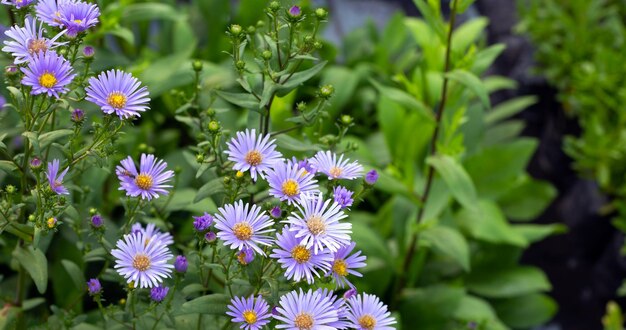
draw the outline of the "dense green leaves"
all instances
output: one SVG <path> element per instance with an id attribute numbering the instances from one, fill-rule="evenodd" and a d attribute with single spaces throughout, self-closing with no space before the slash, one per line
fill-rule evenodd
<path id="1" fill-rule="evenodd" d="M 474 273 L 468 277 L 467 288 L 475 294 L 489 298 L 508 298 L 540 291 L 547 291 L 551 289 L 550 283 L 541 270 L 531 267 L 519 267 L 517 268 L 498 270 L 490 270 L 483 273 L 480 272 Z"/>
<path id="2" fill-rule="evenodd" d="M 452 157 L 444 155 L 438 155 L 427 159 L 427 162 L 436 169 L 437 173 L 440 174 L 450 190 L 453 196 L 467 209 L 473 209 L 477 202 L 476 190 L 471 179 L 463 167 Z"/>
<path id="3" fill-rule="evenodd" d="M 469 271 L 470 269 L 469 247 L 465 238 L 456 230 L 442 226 L 434 226 L 436 227 L 429 228 L 422 233 L 422 236 L 425 241 L 430 242 L 435 250 L 452 258 L 462 266 L 464 270 Z"/>
<path id="4" fill-rule="evenodd" d="M 13 252 L 13 256 L 28 273 L 35 284 L 39 293 L 43 294 L 47 290 L 48 276 L 48 268 L 47 259 L 44 253 L 39 249 L 35 249 L 32 247 L 17 247 Z"/>

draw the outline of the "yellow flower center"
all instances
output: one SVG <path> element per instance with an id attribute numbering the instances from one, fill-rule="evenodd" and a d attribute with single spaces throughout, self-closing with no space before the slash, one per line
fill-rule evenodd
<path id="1" fill-rule="evenodd" d="M 344 277 L 348 275 L 347 268 L 347 263 L 342 259 L 337 259 L 333 264 L 332 268 L 333 272 L 340 276 L 344 276 Z"/>
<path id="2" fill-rule="evenodd" d="M 28 42 L 28 51 L 30 55 L 35 54 L 41 51 L 45 52 L 45 51 L 49 50 L 45 40 L 43 39 L 35 39 Z"/>
<path id="3" fill-rule="evenodd" d="M 248 240 L 252 237 L 253 233 L 253 229 L 249 223 L 245 222 L 238 222 L 240 223 L 236 223 L 233 227 L 233 232 L 236 237 L 240 240 L 244 241 Z"/>
<path id="4" fill-rule="evenodd" d="M 331 177 L 336 178 L 338 178 L 342 173 L 342 169 L 338 167 L 332 167 L 329 171 Z"/>
<path id="5" fill-rule="evenodd" d="M 83 20 L 77 19 L 73 21 L 76 22 L 74 23 L 81 24 Z"/>
<path id="6" fill-rule="evenodd" d="M 141 271 L 145 271 L 149 269 L 151 265 L 151 263 L 149 257 L 143 254 L 139 254 L 134 257 L 133 262 L 133 267 L 138 270 Z"/>
<path id="7" fill-rule="evenodd" d="M 253 150 L 248 152 L 245 156 L 245 160 L 249 165 L 253 166 L 257 166 L 261 163 L 263 158 L 260 152 L 256 150 Z"/>
<path id="8" fill-rule="evenodd" d="M 55 227 L 54 226 L 56 225 L 56 219 L 52 217 L 47 220 L 47 225 L 50 229 Z"/>
<path id="9" fill-rule="evenodd" d="M 53 73 L 45 72 L 39 77 L 39 81 L 40 85 L 46 88 L 50 88 L 54 87 L 57 82 L 57 80 Z"/>
<path id="10" fill-rule="evenodd" d="M 370 330 L 374 329 L 376 325 L 376 321 L 371 315 L 367 314 L 365 314 L 358 319 L 359 324 L 363 329 Z"/>
<path id="11" fill-rule="evenodd" d="M 243 317 L 247 324 L 252 324 L 256 323 L 257 319 L 257 313 L 252 310 L 247 310 L 243 312 Z"/>
<path id="12" fill-rule="evenodd" d="M 307 226 L 309 230 L 312 234 L 317 235 L 325 233 L 326 229 L 326 225 L 324 221 L 321 217 L 317 215 L 312 215 L 307 221 Z"/>
<path id="13" fill-rule="evenodd" d="M 311 315 L 307 313 L 300 313 L 295 317 L 294 324 L 299 330 L 309 330 L 313 329 L 314 321 Z"/>
<path id="14" fill-rule="evenodd" d="M 309 250 L 305 247 L 301 245 L 298 245 L 292 249 L 291 254 L 292 258 L 298 262 L 300 264 L 304 263 L 309 261 L 311 257 L 311 254 Z"/>
<path id="15" fill-rule="evenodd" d="M 124 108 L 127 102 L 127 97 L 123 94 L 119 92 L 113 92 L 108 95 L 107 99 L 107 103 L 114 108 L 119 109 Z"/>
<path id="16" fill-rule="evenodd" d="M 141 173 L 135 178 L 135 184 L 140 188 L 144 190 L 146 190 L 150 189 L 153 185 L 153 178 L 149 174 Z"/>
<path id="17" fill-rule="evenodd" d="M 286 195 L 290 197 L 296 196 L 299 192 L 299 187 L 298 183 L 294 180 L 292 179 L 287 179 L 282 185 L 282 192 Z"/>

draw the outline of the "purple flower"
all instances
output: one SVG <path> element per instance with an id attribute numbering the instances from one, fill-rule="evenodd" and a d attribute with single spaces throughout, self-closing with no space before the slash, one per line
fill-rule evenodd
<path id="1" fill-rule="evenodd" d="M 300 203 L 302 194 L 318 192 L 317 180 L 315 180 L 313 174 L 306 172 L 303 168 L 299 168 L 298 164 L 289 161 L 285 162 L 279 162 L 275 163 L 272 169 L 268 170 L 267 175 L 267 180 L 270 187 L 269 194 L 283 201 L 287 201 L 288 204 L 292 204 L 296 202 Z"/>
<path id="2" fill-rule="evenodd" d="M 303 160 L 299 160 L 295 157 L 292 157 L 291 161 L 294 163 L 297 163 L 299 167 L 305 169 L 306 172 L 309 173 L 315 174 L 317 172 L 313 165 L 311 164 L 307 158 L 301 159 Z"/>
<path id="3" fill-rule="evenodd" d="M 377 171 L 376 170 L 372 170 L 368 172 L 367 172 L 364 179 L 366 184 L 370 185 L 374 185 L 377 181 L 379 176 Z"/>
<path id="4" fill-rule="evenodd" d="M 72 73 L 73 70 L 68 61 L 54 52 L 44 52 L 33 56 L 32 60 L 28 62 L 28 67 L 20 69 L 25 75 L 22 80 L 22 84 L 28 86 L 32 86 L 31 95 L 46 94 L 50 97 L 55 96 L 57 99 L 60 95 L 69 91 L 65 86 L 71 83 L 76 74 Z"/>
<path id="5" fill-rule="evenodd" d="M 327 247 L 332 252 L 336 252 L 341 247 L 350 243 L 351 228 L 351 224 L 346 222 L 339 222 L 348 216 L 341 209 L 339 204 L 329 199 L 325 201 L 322 194 L 304 196 L 301 204 L 296 206 L 298 212 L 294 212 L 284 221 L 290 224 L 290 231 L 295 232 L 295 237 L 299 239 L 301 244 L 309 248 L 313 247 L 316 253 Z"/>
<path id="6" fill-rule="evenodd" d="M 237 253 L 237 259 L 240 264 L 245 266 L 246 265 L 250 263 L 254 260 L 254 252 L 251 248 L 244 247 L 242 250 Z"/>
<path id="7" fill-rule="evenodd" d="M 295 6 L 290 7 L 288 11 L 288 14 L 293 17 L 299 17 L 301 14 L 301 9 L 299 6 Z"/>
<path id="8" fill-rule="evenodd" d="M 9 37 L 9 39 L 4 41 L 4 46 L 1 50 L 15 57 L 14 63 L 19 64 L 27 62 L 40 52 L 46 52 L 66 43 L 62 42 L 56 42 L 57 39 L 64 34 L 64 31 L 58 34 L 51 39 L 44 37 L 44 30 L 41 23 L 37 28 L 37 21 L 29 16 L 26 16 L 24 23 L 24 27 L 20 27 L 16 25 L 5 31 L 5 35 Z"/>
<path id="9" fill-rule="evenodd" d="M 210 231 L 205 234 L 205 240 L 209 243 L 215 242 L 216 238 L 217 240 L 217 236 L 214 232 Z"/>
<path id="10" fill-rule="evenodd" d="M 85 116 L 85 114 L 83 110 L 79 109 L 75 109 L 71 114 L 71 120 L 74 122 L 79 123 L 83 121 Z"/>
<path id="11" fill-rule="evenodd" d="M 348 329 L 348 323 L 346 319 L 347 310 L 346 309 L 345 300 L 338 297 L 334 295 L 333 291 L 325 288 L 324 289 L 320 288 L 321 289 L 316 290 L 320 295 L 328 299 L 331 303 L 337 312 L 338 316 L 338 321 L 327 324 L 327 325 L 336 329 Z"/>
<path id="12" fill-rule="evenodd" d="M 165 244 L 161 240 L 155 239 L 147 239 L 141 232 L 126 235 L 116 243 L 116 248 L 111 251 L 116 260 L 115 268 L 119 274 L 125 278 L 129 284 L 133 280 L 140 288 L 155 287 L 166 278 L 170 277 L 174 266 L 168 263 L 173 256 Z"/>
<path id="13" fill-rule="evenodd" d="M 232 322 L 237 323 L 241 323 L 240 329 L 249 330 L 256 330 L 260 329 L 268 323 L 270 322 L 269 304 L 259 295 L 256 299 L 252 296 L 248 298 L 233 297 L 226 313 L 228 315 L 232 317 Z"/>
<path id="14" fill-rule="evenodd" d="M 282 323 L 276 326 L 280 329 L 284 328 L 289 329 L 335 329 L 331 325 L 339 320 L 337 311 L 329 298 L 322 295 L 320 292 L 311 290 L 305 293 L 301 289 L 298 291 L 292 291 L 284 295 L 280 298 L 278 310 L 279 314 L 273 317 Z"/>
<path id="15" fill-rule="evenodd" d="M 256 182 L 257 174 L 264 178 L 267 171 L 277 162 L 282 161 L 282 154 L 275 150 L 274 140 L 269 141 L 270 135 L 256 135 L 256 131 L 254 129 L 236 133 L 237 137 L 227 143 L 228 149 L 225 153 L 229 155 L 228 160 L 235 162 L 233 169 L 244 172 L 250 170 L 252 179 Z"/>
<path id="16" fill-rule="evenodd" d="M 327 175 L 329 180 L 340 179 L 354 179 L 362 175 L 363 167 L 356 162 L 349 162 L 349 159 L 343 159 L 343 155 L 340 155 L 337 159 L 337 155 L 329 151 L 319 151 L 311 161 L 314 167 L 319 171 Z"/>
<path id="17" fill-rule="evenodd" d="M 140 116 L 140 112 L 146 111 L 149 107 L 148 104 L 150 100 L 148 91 L 146 87 L 140 87 L 140 82 L 130 74 L 119 70 L 110 70 L 102 73 L 97 77 L 91 77 L 89 80 L 89 85 L 86 89 L 86 100 L 92 102 L 101 107 L 102 111 L 107 114 L 115 113 L 121 119 L 131 118 L 135 116 Z"/>
<path id="18" fill-rule="evenodd" d="M 67 30 L 68 36 L 75 36 L 79 33 L 84 31 L 94 26 L 99 22 L 98 18 L 101 14 L 97 5 L 87 3 L 80 1 L 75 2 L 68 2 L 64 5 L 58 8 L 60 15 L 59 17 L 62 24 Z"/>
<path id="19" fill-rule="evenodd" d="M 160 194 L 165 195 L 169 194 L 166 188 L 170 188 L 173 186 L 165 184 L 173 177 L 174 172 L 170 170 L 166 171 L 167 163 L 162 160 L 159 160 L 153 155 L 142 154 L 138 173 L 133 159 L 129 156 L 125 159 L 121 161 L 121 166 L 117 166 L 116 172 L 121 184 L 119 190 L 125 190 L 127 196 L 137 197 L 141 195 L 142 199 L 147 199 L 158 198 Z"/>
<path id="20" fill-rule="evenodd" d="M 173 237 L 170 233 L 166 232 L 161 232 L 161 230 L 157 228 L 155 224 L 151 223 L 147 224 L 145 230 L 140 223 L 135 223 L 131 228 L 131 233 L 142 233 L 146 240 L 159 240 L 166 245 L 170 245 L 174 243 Z"/>
<path id="21" fill-rule="evenodd" d="M 157 303 L 162 302 L 168 293 L 169 289 L 169 287 L 159 285 L 151 288 L 150 295 L 151 299 Z"/>
<path id="22" fill-rule="evenodd" d="M 354 200 L 352 198 L 353 192 L 349 190 L 342 186 L 336 186 L 333 190 L 333 197 L 335 202 L 340 205 L 342 209 L 344 209 L 350 206 L 352 206 Z"/>
<path id="23" fill-rule="evenodd" d="M 175 258 L 174 266 L 175 270 L 179 273 L 184 273 L 186 272 L 188 267 L 188 263 L 186 257 L 184 255 L 180 255 Z"/>
<path id="24" fill-rule="evenodd" d="M 365 261 L 366 257 L 361 255 L 361 251 L 358 251 L 352 255 L 348 256 L 353 250 L 356 244 L 355 242 L 352 242 L 348 245 L 344 246 L 334 253 L 331 270 L 326 273 L 326 277 L 332 275 L 338 288 L 343 288 L 345 284 L 352 288 L 352 284 L 347 279 L 347 275 L 351 274 L 358 277 L 362 277 L 362 274 L 352 269 L 365 267 L 366 265 Z"/>
<path id="25" fill-rule="evenodd" d="M 353 287 L 352 287 L 346 291 L 343 296 L 343 299 L 348 300 L 353 297 L 357 295 L 358 293 L 357 289 Z"/>
<path id="26" fill-rule="evenodd" d="M 76 0 L 40 0 L 35 7 L 37 16 L 38 19 L 52 26 L 61 26 L 63 25 L 60 18 L 61 14 L 61 9 L 68 4 L 76 2 Z"/>
<path id="27" fill-rule="evenodd" d="M 34 0 L 2 0 L 0 3 L 0 4 L 11 5 L 17 8 L 18 9 L 23 8 L 31 4 Z"/>
<path id="28" fill-rule="evenodd" d="M 332 260 L 332 255 L 326 250 L 315 252 L 310 248 L 300 243 L 300 239 L 297 239 L 294 233 L 285 227 L 282 232 L 277 234 L 277 243 L 278 248 L 272 250 L 275 252 L 269 256 L 276 258 L 281 265 L 285 270 L 285 278 L 297 281 L 304 279 L 311 285 L 314 281 L 314 275 L 318 277 L 320 276 L 317 270 L 329 271 Z"/>
<path id="29" fill-rule="evenodd" d="M 48 163 L 47 176 L 50 187 L 52 191 L 60 195 L 69 195 L 68 189 L 63 186 L 63 179 L 69 169 L 69 167 L 59 174 L 59 165 L 60 163 L 58 159 L 54 159 L 53 161 Z"/>
<path id="30" fill-rule="evenodd" d="M 92 278 L 87 282 L 87 286 L 88 292 L 90 295 L 95 295 L 101 293 L 102 289 L 100 281 L 96 278 Z"/>
<path id="31" fill-rule="evenodd" d="M 244 204 L 241 200 L 233 204 L 228 204 L 218 209 L 219 213 L 215 215 L 216 227 L 219 231 L 217 235 L 220 239 L 224 241 L 224 245 L 229 246 L 233 249 L 241 250 L 245 247 L 252 248 L 255 252 L 265 256 L 265 254 L 258 244 L 269 246 L 272 244 L 272 240 L 267 234 L 275 230 L 272 228 L 273 222 L 257 205 Z"/>
<path id="32" fill-rule="evenodd" d="M 396 320 L 391 315 L 386 306 L 374 295 L 364 293 L 353 297 L 348 300 L 348 308 L 347 319 L 351 328 L 360 329 L 369 329 L 392 330 L 395 329 L 389 325 L 396 324 Z"/>
<path id="33" fill-rule="evenodd" d="M 203 232 L 209 228 L 213 222 L 213 217 L 209 214 L 205 212 L 204 215 L 200 216 L 193 216 L 194 220 L 193 224 L 194 228 L 197 232 Z"/>
<path id="34" fill-rule="evenodd" d="M 97 214 L 91 217 L 91 225 L 95 228 L 100 228 L 103 224 L 103 220 L 101 216 Z"/>
<path id="35" fill-rule="evenodd" d="M 42 163 L 41 159 L 37 157 L 33 157 L 30 162 L 30 167 L 34 169 L 39 169 L 42 164 Z"/>
<path id="36" fill-rule="evenodd" d="M 274 206 L 270 211 L 271 216 L 275 218 L 280 218 L 282 214 L 282 211 L 279 206 Z"/>
<path id="37" fill-rule="evenodd" d="M 83 50 L 83 56 L 86 58 L 93 58 L 95 51 L 93 47 L 91 46 L 85 46 Z"/>

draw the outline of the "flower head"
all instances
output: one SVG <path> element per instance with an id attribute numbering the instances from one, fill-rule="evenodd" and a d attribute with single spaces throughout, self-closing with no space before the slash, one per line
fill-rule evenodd
<path id="1" fill-rule="evenodd" d="M 77 108 L 71 112 L 71 120 L 76 123 L 79 123 L 83 121 L 85 116 L 85 114 L 83 110 Z"/>
<path id="2" fill-rule="evenodd" d="M 358 291 L 353 287 L 352 287 L 346 291 L 343 296 L 344 301 L 345 300 L 348 300 L 353 297 L 357 295 L 358 293 Z"/>
<path id="3" fill-rule="evenodd" d="M 280 218 L 282 214 L 282 211 L 280 207 L 278 206 L 274 206 L 270 211 L 271 216 L 275 218 Z"/>
<path id="4" fill-rule="evenodd" d="M 154 223 L 148 223 L 144 229 L 141 223 L 135 223 L 131 228 L 131 233 L 142 233 L 146 240 L 158 240 L 162 241 L 162 243 L 166 245 L 170 245 L 174 243 L 173 237 L 170 233 L 166 232 L 162 232 L 158 229 Z"/>
<path id="5" fill-rule="evenodd" d="M 56 226 L 57 222 L 57 218 L 53 217 L 50 217 L 46 222 L 49 229 L 53 229 Z"/>
<path id="6" fill-rule="evenodd" d="M 246 299 L 247 298 L 236 297 L 232 298 L 226 314 L 232 317 L 232 322 L 237 323 L 241 323 L 240 329 L 249 330 L 256 330 L 260 329 L 265 325 L 270 322 L 269 304 L 259 295 L 256 299 L 252 296 Z"/>
<path id="7" fill-rule="evenodd" d="M 305 293 L 301 289 L 298 291 L 292 291 L 284 295 L 280 298 L 278 310 L 279 315 L 274 316 L 280 323 L 276 328 L 283 329 L 334 329 L 332 325 L 339 320 L 338 313 L 330 299 L 317 291 L 310 290 Z"/>
<path id="8" fill-rule="evenodd" d="M 169 194 L 166 188 L 171 188 L 171 185 L 165 184 L 173 177 L 174 172 L 170 170 L 166 171 L 167 163 L 162 160 L 159 160 L 153 155 L 142 154 L 138 173 L 134 162 L 130 156 L 121 161 L 121 166 L 117 166 L 116 173 L 120 181 L 120 190 L 126 191 L 126 195 L 134 197 L 140 196 L 144 199 L 158 198 L 160 194 L 165 195 Z"/>
<path id="9" fill-rule="evenodd" d="M 332 266 L 325 276 L 329 276 L 332 275 L 335 281 L 337 287 L 343 288 L 347 284 L 350 288 L 352 285 L 347 279 L 347 275 L 351 274 L 358 277 L 362 277 L 362 274 L 352 269 L 365 267 L 366 265 L 365 261 L 367 257 L 361 255 L 361 251 L 357 251 L 355 254 L 349 255 L 353 250 L 356 244 L 355 242 L 352 242 L 348 245 L 344 246 L 334 253 L 333 258 Z"/>
<path id="10" fill-rule="evenodd" d="M 209 243 L 213 243 L 217 239 L 217 235 L 212 231 L 208 231 L 205 235 L 205 240 Z"/>
<path id="11" fill-rule="evenodd" d="M 98 18 L 101 14 L 97 5 L 79 1 L 69 1 L 64 5 L 59 7 L 58 10 L 60 14 L 59 17 L 61 23 L 67 30 L 68 36 L 75 36 L 79 33 L 84 31 L 94 26 L 99 22 Z"/>
<path id="12" fill-rule="evenodd" d="M 265 255 L 259 245 L 271 246 L 272 240 L 267 234 L 273 231 L 272 227 L 273 223 L 269 216 L 256 205 L 245 204 L 240 200 L 233 205 L 229 203 L 218 209 L 219 213 L 215 215 L 216 227 L 219 231 L 216 236 L 224 241 L 225 245 L 235 249 L 241 250 L 245 247 L 251 248 L 258 254 Z"/>
<path id="13" fill-rule="evenodd" d="M 286 221 L 291 225 L 290 230 L 295 232 L 295 237 L 302 241 L 300 242 L 308 248 L 313 247 L 316 253 L 325 247 L 334 253 L 342 246 L 349 244 L 352 225 L 346 222 L 339 222 L 348 216 L 341 210 L 341 206 L 336 202 L 329 199 L 325 201 L 322 194 L 304 196 L 301 204 L 296 206 L 298 211 L 291 214 Z"/>
<path id="14" fill-rule="evenodd" d="M 44 37 L 44 29 L 41 23 L 37 28 L 37 22 L 34 18 L 27 16 L 24 22 L 24 26 L 20 27 L 16 25 L 5 31 L 5 35 L 10 39 L 4 40 L 3 52 L 9 53 L 15 58 L 13 63 L 18 64 L 27 62 L 40 53 L 44 53 L 66 43 L 57 41 L 57 39 L 63 35 L 64 31 L 59 33 L 51 39 Z"/>
<path id="15" fill-rule="evenodd" d="M 20 70 L 25 74 L 21 84 L 32 87 L 31 95 L 45 94 L 58 98 L 60 94 L 66 93 L 69 89 L 66 86 L 71 83 L 75 75 L 69 61 L 54 52 L 41 52 L 33 56 L 27 67 Z"/>
<path id="16" fill-rule="evenodd" d="M 349 190 L 342 186 L 336 186 L 333 190 L 333 198 L 336 203 L 340 205 L 342 209 L 352 206 L 352 205 L 354 201 L 352 198 L 353 192 Z"/>
<path id="17" fill-rule="evenodd" d="M 247 265 L 253 261 L 254 259 L 254 252 L 251 248 L 244 247 L 241 251 L 237 252 L 236 256 L 238 261 L 241 265 Z"/>
<path id="18" fill-rule="evenodd" d="M 121 239 L 117 241 L 116 248 L 111 251 L 116 260 L 115 268 L 119 274 L 125 278 L 128 283 L 133 282 L 137 284 L 140 288 L 153 287 L 162 282 L 164 278 L 170 277 L 174 266 L 167 263 L 173 256 L 165 244 L 161 240 L 155 239 L 147 239 L 143 233 L 139 232 L 126 235 Z"/>
<path id="19" fill-rule="evenodd" d="M 288 14 L 292 17 L 300 17 L 302 13 L 301 10 L 302 9 L 298 6 L 294 5 L 295 6 L 290 7 L 288 11 Z"/>
<path id="20" fill-rule="evenodd" d="M 89 79 L 89 85 L 86 89 L 86 100 L 92 102 L 101 107 L 102 111 L 107 114 L 115 113 L 121 119 L 125 119 L 140 116 L 140 112 L 146 111 L 149 107 L 148 104 L 150 100 L 148 91 L 145 86 L 141 87 L 139 80 L 128 73 L 118 70 L 109 70 Z"/>
<path id="21" fill-rule="evenodd" d="M 374 295 L 364 293 L 352 297 L 347 301 L 348 305 L 347 314 L 346 316 L 348 320 L 350 328 L 368 330 L 376 329 L 379 330 L 390 330 L 395 329 L 389 325 L 396 324 L 396 321 L 388 311 L 386 306 Z"/>
<path id="22" fill-rule="evenodd" d="M 261 134 L 257 136 L 256 131 L 254 129 L 236 133 L 237 137 L 227 143 L 228 150 L 224 152 L 229 155 L 228 160 L 235 162 L 233 169 L 244 172 L 250 170 L 252 179 L 256 182 L 257 174 L 264 178 L 267 171 L 277 162 L 282 161 L 282 154 L 275 150 L 274 140 L 269 140 L 270 136 Z"/>
<path id="23" fill-rule="evenodd" d="M 376 170 L 372 170 L 368 172 L 367 172 L 365 176 L 365 183 L 369 185 L 373 185 L 377 182 L 379 175 L 377 171 Z"/>
<path id="24" fill-rule="evenodd" d="M 92 59 L 95 54 L 95 51 L 93 47 L 91 46 L 87 46 L 83 48 L 83 56 L 88 59 Z"/>
<path id="25" fill-rule="evenodd" d="M 150 292 L 150 296 L 152 300 L 158 303 L 164 300 L 169 290 L 169 287 L 159 285 L 159 286 L 152 287 Z"/>
<path id="26" fill-rule="evenodd" d="M 175 270 L 179 273 L 184 273 L 186 272 L 188 267 L 188 263 L 187 258 L 183 255 L 178 255 L 175 260 L 174 265 Z"/>
<path id="27" fill-rule="evenodd" d="M 100 281 L 96 278 L 91 278 L 87 283 L 87 289 L 89 294 L 91 295 L 95 295 L 101 293 L 102 289 Z"/>
<path id="28" fill-rule="evenodd" d="M 99 228 L 103 225 L 103 221 L 102 217 L 98 214 L 96 214 L 91 217 L 91 225 L 95 228 Z"/>
<path id="29" fill-rule="evenodd" d="M 211 225 L 213 222 L 213 217 L 209 214 L 205 212 L 204 215 L 200 216 L 193 216 L 194 220 L 193 224 L 194 228 L 197 232 L 203 232 L 207 230 Z"/>
<path id="30" fill-rule="evenodd" d="M 345 303 L 345 299 L 340 298 L 335 295 L 334 292 L 328 289 L 321 289 L 321 288 L 316 291 L 321 295 L 329 299 L 333 306 L 337 312 L 338 316 L 338 320 L 327 325 L 337 329 L 348 329 L 348 323 L 345 317 L 346 317 L 347 312 Z"/>
<path id="31" fill-rule="evenodd" d="M 296 238 L 295 234 L 285 227 L 282 232 L 277 234 L 277 243 L 278 248 L 274 249 L 271 257 L 277 259 L 283 269 L 285 269 L 285 278 L 297 281 L 304 279 L 310 284 L 314 282 L 314 275 L 320 277 L 318 270 L 329 271 L 332 260 L 332 255 L 326 250 L 315 252 L 310 248 L 300 243 L 301 240 Z"/>
<path id="32" fill-rule="evenodd" d="M 64 170 L 63 172 L 59 173 L 59 169 L 60 163 L 58 159 L 54 159 L 53 161 L 48 163 L 47 176 L 50 187 L 52 191 L 60 195 L 69 195 L 68 189 L 63 186 L 63 179 L 69 169 L 69 167 Z"/>
<path id="33" fill-rule="evenodd" d="M 39 169 L 41 167 L 42 163 L 41 159 L 37 157 L 33 157 L 30 162 L 30 167 L 33 169 Z"/>
<path id="34" fill-rule="evenodd" d="M 76 0 L 40 0 L 35 7 L 37 16 L 38 19 L 46 23 L 51 26 L 63 26 L 61 19 L 61 9 L 68 4 L 76 2 Z"/>
<path id="35" fill-rule="evenodd" d="M 317 180 L 314 179 L 314 175 L 305 171 L 305 169 L 299 167 L 298 164 L 288 161 L 286 162 L 278 162 L 274 164 L 273 168 L 267 172 L 267 180 L 270 186 L 269 193 L 282 201 L 286 201 L 290 204 L 301 201 L 301 194 L 318 192 Z"/>
<path id="36" fill-rule="evenodd" d="M 342 154 L 337 159 L 337 155 L 329 151 L 319 151 L 311 161 L 314 167 L 319 171 L 327 175 L 329 180 L 340 179 L 354 179 L 362 175 L 363 167 L 356 162 L 349 162 L 349 159 L 344 159 Z"/>
<path id="37" fill-rule="evenodd" d="M 34 0 L 2 0 L 0 3 L 0 4 L 11 5 L 17 8 L 18 9 L 23 8 L 31 4 Z"/>

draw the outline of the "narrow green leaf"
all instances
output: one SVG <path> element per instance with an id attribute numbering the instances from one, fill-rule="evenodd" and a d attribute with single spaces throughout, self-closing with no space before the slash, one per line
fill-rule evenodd
<path id="1" fill-rule="evenodd" d="M 568 227 L 563 224 L 557 223 L 552 224 L 543 225 L 533 224 L 529 224 L 515 225 L 513 228 L 523 236 L 528 242 L 532 243 L 540 241 L 549 236 L 553 235 L 567 233 Z"/>
<path id="2" fill-rule="evenodd" d="M 18 168 L 13 162 L 4 160 L 1 160 L 0 163 L 0 169 L 8 174 L 9 174 L 14 171 L 18 170 Z"/>
<path id="3" fill-rule="evenodd" d="M 472 209 L 464 209 L 457 213 L 455 217 L 458 226 L 464 229 L 471 236 L 476 239 L 496 244 L 507 244 L 520 247 L 526 247 L 528 242 L 522 234 L 517 231 L 509 224 L 497 205 L 490 201 L 482 200 Z"/>
<path id="4" fill-rule="evenodd" d="M 294 138 L 285 134 L 281 134 L 283 135 L 276 136 L 276 144 L 280 147 L 288 150 L 297 151 L 318 151 L 320 148 L 316 146 Z"/>
<path id="5" fill-rule="evenodd" d="M 41 149 L 45 148 L 51 144 L 53 142 L 63 137 L 73 134 L 73 130 L 67 129 L 59 129 L 61 130 L 57 130 L 50 132 L 44 133 L 39 136 L 39 145 Z"/>
<path id="6" fill-rule="evenodd" d="M 369 80 L 372 84 L 379 92 L 382 95 L 410 110 L 415 111 L 423 117 L 431 121 L 434 121 L 434 117 L 431 110 L 424 104 L 411 95 L 399 89 L 391 87 L 384 86 L 373 80 Z"/>
<path id="7" fill-rule="evenodd" d="M 31 247 L 17 247 L 13 252 L 13 257 L 17 259 L 21 266 L 28 272 L 36 286 L 39 293 L 42 294 L 46 292 L 48 279 L 48 274 L 47 261 L 46 257 L 40 249 L 34 249 Z"/>
<path id="8" fill-rule="evenodd" d="M 122 15 L 122 19 L 131 22 L 140 21 L 161 19 L 174 21 L 182 19 L 181 13 L 175 8 L 169 5 L 161 3 L 139 3 L 130 5 L 124 7 L 125 9 Z"/>
<path id="9" fill-rule="evenodd" d="M 457 52 L 465 52 L 468 47 L 483 34 L 488 24 L 488 19 L 484 17 L 479 17 L 466 22 L 454 30 L 452 37 L 452 48 Z"/>
<path id="10" fill-rule="evenodd" d="M 230 302 L 229 297 L 223 294 L 213 294 L 209 295 L 203 296 L 184 303 L 177 311 L 173 313 L 174 315 L 197 314 L 224 315 L 227 310 L 227 306 Z"/>
<path id="11" fill-rule="evenodd" d="M 30 142 L 35 152 L 35 155 L 41 155 L 38 134 L 35 132 L 27 131 L 27 132 L 22 133 L 22 136 L 26 137 Z"/>
<path id="12" fill-rule="evenodd" d="M 516 114 L 524 110 L 531 105 L 535 104 L 537 101 L 537 96 L 523 96 L 506 101 L 497 105 L 490 111 L 485 115 L 484 120 L 486 124 L 492 124 L 515 115 Z"/>
<path id="13" fill-rule="evenodd" d="M 513 220 L 524 221 L 531 221 L 539 216 L 558 194 L 557 190 L 549 183 L 532 179 L 527 176 L 523 176 L 521 183 L 512 189 L 510 189 L 498 199 L 498 203 L 507 217 Z"/>
<path id="14" fill-rule="evenodd" d="M 259 101 L 253 95 L 246 93 L 237 93 L 221 91 L 215 91 L 219 96 L 228 102 L 240 107 L 261 113 L 261 110 L 259 110 Z"/>
<path id="15" fill-rule="evenodd" d="M 440 174 L 446 184 L 457 201 L 467 209 L 473 209 L 477 203 L 477 199 L 476 190 L 470 177 L 461 164 L 460 164 L 452 157 L 445 155 L 437 155 L 428 158 L 427 163 L 434 167 L 436 171 Z"/>
<path id="16" fill-rule="evenodd" d="M 488 93 L 483 83 L 477 76 L 470 72 L 465 70 L 460 69 L 456 69 L 456 70 L 446 73 L 447 78 L 458 82 L 470 89 L 480 100 L 485 108 L 489 109 L 491 107 Z"/>
<path id="17" fill-rule="evenodd" d="M 454 259 L 464 270 L 469 271 L 470 269 L 470 264 L 469 247 L 467 242 L 463 235 L 462 235 L 456 230 L 449 227 L 441 226 L 436 226 L 426 229 L 422 234 L 422 238 L 426 241 L 430 242 L 435 250 Z"/>
<path id="18" fill-rule="evenodd" d="M 219 193 L 224 191 L 224 186 L 222 178 L 216 178 L 203 185 L 198 191 L 194 199 L 194 204 L 214 194 Z"/>
<path id="19" fill-rule="evenodd" d="M 276 88 L 278 96 L 282 97 L 286 95 L 290 92 L 297 87 L 310 79 L 320 72 L 324 68 L 328 61 L 323 61 L 306 70 L 294 73 L 286 82 L 279 85 Z"/>
<path id="20" fill-rule="evenodd" d="M 518 329 L 530 329 L 545 323 L 551 319 L 557 310 L 557 305 L 554 300 L 546 295 L 534 293 L 519 297 L 515 297 L 510 299 L 500 300 L 493 303 L 494 308 L 499 317 L 504 323 L 510 327 Z"/>
<path id="21" fill-rule="evenodd" d="M 479 295 L 490 298 L 508 298 L 540 291 L 547 291 L 551 289 L 551 285 L 545 274 L 540 269 L 533 267 L 517 267 L 503 270 L 492 270 L 476 273 L 472 273 L 467 279 L 466 285 L 469 290 Z"/>
<path id="22" fill-rule="evenodd" d="M 78 265 L 71 261 L 64 258 L 61 262 L 66 271 L 74 283 L 77 289 L 84 290 L 86 285 L 86 281 L 82 271 Z"/>

